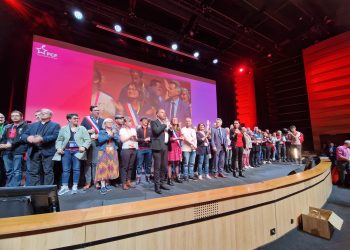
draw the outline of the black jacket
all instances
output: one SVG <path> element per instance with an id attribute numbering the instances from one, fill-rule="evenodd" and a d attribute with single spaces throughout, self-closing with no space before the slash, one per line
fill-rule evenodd
<path id="1" fill-rule="evenodd" d="M 142 148 L 149 148 L 150 146 L 150 142 L 145 142 L 144 131 L 143 127 L 142 126 L 136 129 L 137 135 L 138 146 Z M 146 138 L 148 137 L 152 138 L 152 131 L 150 127 L 149 126 L 146 130 Z"/>
<path id="2" fill-rule="evenodd" d="M 151 149 L 154 150 L 163 150 L 167 149 L 168 145 L 166 144 L 165 143 L 165 130 L 167 126 L 164 124 L 162 124 L 158 119 L 156 120 L 152 120 L 151 123 L 151 129 L 152 133 L 151 142 Z M 170 141 L 170 137 L 169 135 L 169 139 Z"/>
<path id="3" fill-rule="evenodd" d="M 28 130 L 28 125 L 26 122 L 22 122 L 18 127 L 14 127 L 15 130 L 16 128 L 16 134 L 15 138 L 11 139 L 8 137 L 9 133 L 13 126 L 13 124 L 8 125 L 4 128 L 3 135 L 1 139 L 1 144 L 6 144 L 7 142 L 11 143 L 12 147 L 8 149 L 2 151 L 3 155 L 12 153 L 14 155 L 22 155 L 26 152 L 27 148 L 27 143 L 21 140 L 22 135 Z"/>

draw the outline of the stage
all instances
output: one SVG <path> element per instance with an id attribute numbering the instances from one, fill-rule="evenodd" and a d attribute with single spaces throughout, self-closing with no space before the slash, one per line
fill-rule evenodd
<path id="1" fill-rule="evenodd" d="M 72 195 L 69 192 L 59 197 L 61 211 L 73 210 L 78 209 L 124 203 L 176 195 L 227 187 L 256 183 L 281 177 L 288 175 L 291 171 L 299 168 L 303 169 L 305 167 L 289 163 L 278 163 L 274 164 L 266 164 L 258 168 L 245 170 L 245 178 L 233 178 L 232 173 L 226 178 L 220 178 L 208 180 L 204 179 L 200 181 L 196 181 L 190 180 L 189 182 L 175 183 L 171 190 L 163 190 L 161 195 L 154 193 L 154 184 L 145 182 L 143 175 L 142 178 L 142 182 L 134 189 L 122 190 L 120 186 L 112 187 L 112 190 L 105 195 L 100 194 L 95 188 L 91 188 L 87 191 L 79 190 L 78 194 Z"/>

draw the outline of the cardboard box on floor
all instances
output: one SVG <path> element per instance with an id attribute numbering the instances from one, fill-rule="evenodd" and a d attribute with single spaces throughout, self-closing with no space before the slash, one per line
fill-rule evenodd
<path id="1" fill-rule="evenodd" d="M 343 220 L 337 215 L 333 212 L 329 210 L 320 209 L 311 207 L 309 209 L 309 214 L 302 214 L 302 221 L 303 231 L 307 232 L 309 233 L 323 238 L 330 239 L 335 228 L 341 230 L 343 224 Z"/>

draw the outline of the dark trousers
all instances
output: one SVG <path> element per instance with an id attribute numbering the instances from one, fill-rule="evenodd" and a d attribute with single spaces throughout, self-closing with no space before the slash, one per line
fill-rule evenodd
<path id="1" fill-rule="evenodd" d="M 259 145 L 253 145 L 252 152 L 252 161 L 251 161 L 253 165 L 253 166 L 257 166 L 259 165 L 259 161 L 260 147 Z"/>
<path id="2" fill-rule="evenodd" d="M 262 148 L 263 156 L 263 160 L 268 161 L 270 161 L 271 151 L 271 147 L 269 146 L 263 145 Z"/>
<path id="3" fill-rule="evenodd" d="M 242 163 L 243 157 L 243 147 L 233 147 L 232 150 L 232 163 L 234 167 L 234 171 L 239 171 L 241 172 L 243 168 L 243 161 Z M 237 164 L 236 162 L 237 160 Z"/>
<path id="4" fill-rule="evenodd" d="M 96 145 L 96 141 L 94 140 L 92 140 L 90 148 L 88 149 L 87 156 L 87 160 L 85 164 L 84 170 L 85 178 L 85 184 L 91 184 L 91 180 L 94 184 L 95 181 L 95 178 L 97 161 L 98 149 Z"/>
<path id="5" fill-rule="evenodd" d="M 41 184 L 41 173 L 43 172 L 44 176 L 44 180 L 43 184 L 46 185 L 53 185 L 54 183 L 53 161 L 52 160 L 53 156 L 43 156 L 40 150 L 33 152 L 29 160 L 30 160 L 30 167 L 29 171 L 30 177 L 30 183 L 28 183 L 32 186 L 36 186 Z"/>
<path id="6" fill-rule="evenodd" d="M 339 161 L 338 159 L 337 164 L 338 168 L 339 166 L 339 179 L 340 179 L 339 181 L 340 185 L 346 184 L 345 183 L 345 170 L 346 172 L 349 168 L 349 163 L 346 161 Z"/>
<path id="7" fill-rule="evenodd" d="M 122 149 L 121 152 L 121 170 L 120 168 L 121 176 L 121 182 L 124 183 L 128 180 L 130 181 L 131 179 L 132 171 L 134 168 L 134 167 L 136 160 L 136 149 Z"/>
<path id="8" fill-rule="evenodd" d="M 284 144 L 280 144 L 278 147 L 278 156 L 279 158 L 277 159 L 285 161 L 286 159 L 286 146 Z"/>
<path id="9" fill-rule="evenodd" d="M 154 178 L 155 188 L 156 190 L 160 188 L 160 187 L 166 179 L 167 174 L 168 156 L 168 149 L 163 149 L 161 150 L 152 150 L 153 155 L 154 159 Z"/>

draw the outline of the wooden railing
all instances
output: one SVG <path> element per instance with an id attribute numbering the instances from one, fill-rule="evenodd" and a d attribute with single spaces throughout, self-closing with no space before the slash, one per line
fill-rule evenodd
<path id="1" fill-rule="evenodd" d="M 43 249 L 68 247 L 73 248 L 112 249 L 251 249 L 268 243 L 278 238 L 297 226 L 299 217 L 302 212 L 307 212 L 309 206 L 320 207 L 328 200 L 332 187 L 330 173 L 330 162 L 324 160 L 313 169 L 293 175 L 256 183 L 185 194 L 121 204 L 47 214 L 17 217 L 0 219 L 0 249 Z"/>

